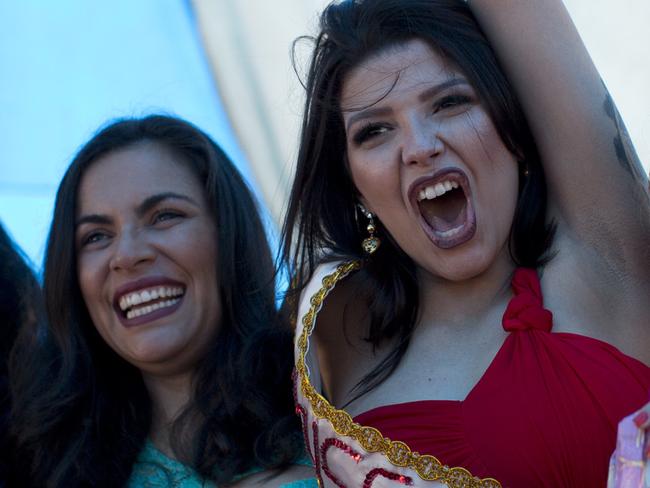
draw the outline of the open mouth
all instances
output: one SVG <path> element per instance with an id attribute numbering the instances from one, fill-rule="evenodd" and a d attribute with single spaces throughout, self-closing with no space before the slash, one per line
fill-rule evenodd
<path id="1" fill-rule="evenodd" d="M 122 318 L 129 320 L 148 315 L 158 311 L 167 311 L 171 312 L 173 307 L 179 304 L 185 292 L 184 287 L 178 286 L 154 286 L 123 294 L 117 301 L 119 312 Z"/>
<path id="2" fill-rule="evenodd" d="M 424 224 L 423 226 L 430 238 L 438 247 L 446 249 L 454 247 L 467 241 L 475 234 L 475 218 L 469 195 L 469 187 L 466 176 L 459 170 L 453 169 L 442 172 L 434 177 L 418 184 L 414 189 L 417 205 Z"/>

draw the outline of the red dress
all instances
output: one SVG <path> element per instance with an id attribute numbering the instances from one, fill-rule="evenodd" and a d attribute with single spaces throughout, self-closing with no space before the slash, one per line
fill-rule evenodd
<path id="1" fill-rule="evenodd" d="M 495 477 L 504 487 L 525 488 L 546 487 L 597 488 L 606 486 L 609 457 L 615 449 L 617 422 L 647 402 L 650 385 L 650 368 L 604 342 L 576 334 L 552 332 L 552 313 L 544 308 L 536 270 L 518 268 L 513 278 L 513 296 L 504 314 L 503 327 L 509 334 L 493 361 L 480 380 L 463 401 L 421 401 L 383 406 L 356 416 L 355 422 L 376 428 L 386 437 L 403 441 L 415 452 L 434 455 L 444 464 L 464 467 L 478 477 Z"/>

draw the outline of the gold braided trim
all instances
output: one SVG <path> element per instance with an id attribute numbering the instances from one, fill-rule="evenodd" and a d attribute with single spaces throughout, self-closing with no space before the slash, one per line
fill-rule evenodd
<path id="1" fill-rule="evenodd" d="M 342 410 L 338 410 L 313 388 L 309 380 L 305 360 L 309 337 L 312 333 L 316 317 L 326 297 L 338 281 L 361 266 L 360 261 L 351 261 L 339 265 L 333 273 L 324 277 L 322 281 L 322 286 L 310 299 L 310 308 L 302 319 L 304 328 L 298 339 L 299 354 L 296 367 L 302 393 L 309 402 L 316 417 L 329 421 L 337 434 L 353 438 L 369 453 L 381 452 L 394 466 L 412 468 L 422 480 L 443 482 L 450 488 L 501 488 L 501 484 L 493 478 L 482 479 L 472 476 L 470 472 L 461 467 L 450 467 L 442 464 L 436 457 L 413 452 L 405 443 L 384 437 L 377 429 L 355 423 L 350 415 Z"/>

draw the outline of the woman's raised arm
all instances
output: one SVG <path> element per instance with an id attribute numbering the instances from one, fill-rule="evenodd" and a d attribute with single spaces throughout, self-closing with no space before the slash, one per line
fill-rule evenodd
<path id="1" fill-rule="evenodd" d="M 567 233 L 577 242 L 607 258 L 607 267 L 614 272 L 633 276 L 649 284 L 650 203 L 648 181 L 615 106 L 561 0 L 472 0 L 469 5 L 494 48 L 521 101 L 539 148 L 548 183 L 550 214 L 559 221 L 558 233 Z"/>

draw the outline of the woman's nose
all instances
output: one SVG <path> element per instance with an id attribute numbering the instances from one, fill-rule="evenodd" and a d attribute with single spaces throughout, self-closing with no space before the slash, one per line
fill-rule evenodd
<path id="1" fill-rule="evenodd" d="M 115 237 L 114 250 L 110 263 L 111 270 L 130 270 L 139 267 L 148 262 L 152 262 L 155 258 L 155 251 L 154 249 L 143 234 L 134 229 L 126 231 Z"/>
<path id="2" fill-rule="evenodd" d="M 402 162 L 407 165 L 420 164 L 431 164 L 437 156 L 441 154 L 444 148 L 444 144 L 440 138 L 438 131 L 439 127 L 435 124 L 422 121 L 412 121 L 404 126 L 403 132 L 402 153 Z"/>

